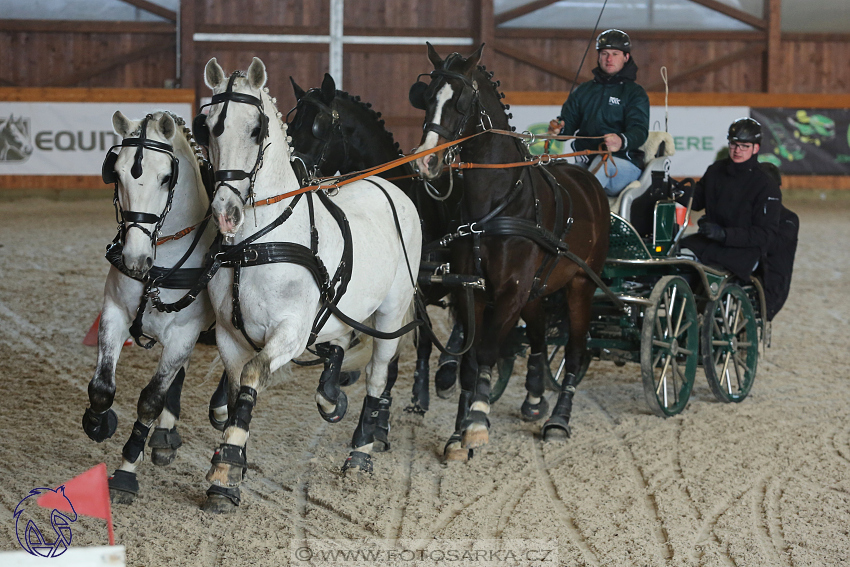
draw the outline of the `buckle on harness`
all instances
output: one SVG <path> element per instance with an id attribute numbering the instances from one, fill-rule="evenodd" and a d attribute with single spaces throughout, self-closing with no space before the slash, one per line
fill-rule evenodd
<path id="1" fill-rule="evenodd" d="M 457 232 L 458 236 L 463 237 L 468 236 L 474 234 L 483 234 L 484 230 L 476 228 L 478 222 L 472 222 L 458 227 Z"/>
<path id="2" fill-rule="evenodd" d="M 258 250 L 253 248 L 249 248 L 244 250 L 243 257 L 243 262 L 247 264 L 248 263 L 252 263 L 258 261 Z M 253 257 L 249 257 L 249 253 L 253 253 Z"/>

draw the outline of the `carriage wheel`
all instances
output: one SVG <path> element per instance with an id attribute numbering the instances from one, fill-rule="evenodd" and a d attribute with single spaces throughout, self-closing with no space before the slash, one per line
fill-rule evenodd
<path id="1" fill-rule="evenodd" d="M 735 284 L 729 284 L 723 290 L 718 298 L 706 306 L 702 327 L 701 338 L 702 361 L 708 383 L 714 395 L 719 401 L 727 403 L 742 401 L 749 393 L 755 378 L 758 359 L 758 328 L 752 303 L 743 289 Z"/>
<path id="2" fill-rule="evenodd" d="M 699 328 L 695 300 L 691 289 L 683 278 L 676 276 L 666 276 L 656 283 L 649 299 L 653 303 L 645 310 L 641 340 L 641 367 L 644 390 L 649 406 L 655 414 L 664 417 L 675 415 L 683 410 L 689 398 L 694 381 L 699 354 Z"/>
<path id="3" fill-rule="evenodd" d="M 498 376 L 496 382 L 492 385 L 490 395 L 490 403 L 493 404 L 500 398 L 508 384 L 512 375 L 516 356 L 507 356 L 509 357 L 498 358 L 496 366 Z"/>

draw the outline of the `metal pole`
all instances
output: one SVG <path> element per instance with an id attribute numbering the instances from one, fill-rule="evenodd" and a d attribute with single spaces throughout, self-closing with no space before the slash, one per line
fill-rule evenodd
<path id="1" fill-rule="evenodd" d="M 344 8 L 344 0 L 330 0 L 330 28 L 329 33 L 330 39 L 329 62 L 329 73 L 334 78 L 337 89 L 343 89 L 343 30 Z"/>
<path id="2" fill-rule="evenodd" d="M 177 2 L 176 21 L 176 77 L 176 82 L 175 87 L 182 87 L 182 83 L 181 56 L 182 56 L 181 49 L 182 49 L 181 42 L 181 10 L 182 0 Z"/>

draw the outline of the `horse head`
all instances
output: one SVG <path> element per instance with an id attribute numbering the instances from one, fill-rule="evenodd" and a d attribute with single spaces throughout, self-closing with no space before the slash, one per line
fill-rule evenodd
<path id="1" fill-rule="evenodd" d="M 308 173 L 313 174 L 332 175 L 337 171 L 346 171 L 345 159 L 346 155 L 345 141 L 341 128 L 341 118 L 337 103 L 337 93 L 334 80 L 327 72 L 320 88 L 312 88 L 305 92 L 290 77 L 297 103 L 294 109 L 295 114 L 289 125 L 288 132 L 292 139 L 293 156 L 303 161 Z"/>
<path id="2" fill-rule="evenodd" d="M 5 158 L 8 151 L 13 151 L 19 154 L 22 160 L 31 154 L 33 150 L 32 145 L 27 134 L 28 129 L 23 117 L 16 120 L 11 114 L 0 131 L 0 141 L 3 145 L 3 157 Z"/>
<path id="3" fill-rule="evenodd" d="M 123 262 L 129 273 L 136 277 L 144 277 L 153 265 L 154 246 L 165 216 L 170 208 L 178 173 L 178 160 L 174 155 L 173 142 L 178 127 L 169 113 L 161 112 L 149 115 L 141 120 L 131 120 L 117 110 L 112 119 L 114 130 L 123 140 L 116 153 L 110 150 L 104 162 L 103 171 L 103 180 L 108 183 L 117 183 L 116 202 L 123 228 Z"/>
<path id="4" fill-rule="evenodd" d="M 283 148 L 285 165 L 280 163 L 269 163 L 264 171 L 272 178 L 289 167 L 289 147 L 283 133 L 286 128 L 269 128 L 269 112 L 274 111 L 279 125 L 281 117 L 265 87 L 268 78 L 265 64 L 256 56 L 246 72 L 237 71 L 228 76 L 214 57 L 205 66 L 204 80 L 207 86 L 214 91 L 209 113 L 204 124 L 195 126 L 207 129 L 201 136 L 208 138 L 210 157 L 215 169 L 216 187 L 212 204 L 213 215 L 222 234 L 233 237 L 242 226 L 244 219 L 244 206 L 254 200 L 254 186 L 263 164 L 263 156 L 266 148 L 273 145 Z M 272 184 L 284 185 L 289 180 L 272 179 Z"/>
<path id="5" fill-rule="evenodd" d="M 431 44 L 427 42 L 429 59 L 435 68 L 430 73 L 430 84 L 419 80 L 410 88 L 409 97 L 411 104 L 415 107 L 426 111 L 425 122 L 420 146 L 414 150 L 418 152 L 431 149 L 443 143 L 454 140 L 469 134 L 479 125 L 479 113 L 482 107 L 481 96 L 493 89 L 478 90 L 483 76 L 478 67 L 483 48 L 483 44 L 472 54 L 466 58 L 457 53 L 452 53 L 443 61 Z M 422 175 L 429 179 L 435 179 L 442 171 L 447 151 L 441 150 L 417 159 L 415 163 Z"/>

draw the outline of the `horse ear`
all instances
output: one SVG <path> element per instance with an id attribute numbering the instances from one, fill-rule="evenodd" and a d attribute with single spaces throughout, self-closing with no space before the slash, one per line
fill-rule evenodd
<path id="1" fill-rule="evenodd" d="M 113 115 L 112 120 L 114 131 L 125 139 L 132 130 L 132 125 L 130 120 L 120 111 L 116 111 Z"/>
<path id="2" fill-rule="evenodd" d="M 290 79 L 295 95 L 296 101 L 300 101 L 302 97 L 306 94 L 304 90 L 297 84 L 290 75 Z"/>
<path id="3" fill-rule="evenodd" d="M 484 43 L 482 43 L 476 51 L 468 57 L 464 63 L 463 72 L 466 72 L 472 69 L 475 69 L 480 61 L 483 51 Z"/>
<path id="4" fill-rule="evenodd" d="M 248 69 L 247 74 L 248 80 L 251 87 L 258 90 L 265 86 L 267 79 L 267 74 L 265 65 L 259 58 L 254 57 L 251 64 Z"/>
<path id="5" fill-rule="evenodd" d="M 325 73 L 321 88 L 322 95 L 323 99 L 326 104 L 330 105 L 334 98 L 336 90 L 335 86 L 335 82 L 331 75 L 327 73 Z"/>
<path id="6" fill-rule="evenodd" d="M 205 83 L 210 89 L 214 89 L 223 82 L 225 78 L 225 74 L 222 68 L 218 63 L 216 58 L 212 57 L 208 62 L 205 67 L 204 77 Z"/>
<path id="7" fill-rule="evenodd" d="M 165 138 L 165 139 L 170 140 L 174 137 L 176 130 L 176 126 L 174 121 L 171 116 L 167 113 L 163 113 L 158 122 L 158 124 L 160 131 Z"/>
<path id="8" fill-rule="evenodd" d="M 438 54 L 430 42 L 426 42 L 428 50 L 428 57 L 434 66 L 434 67 L 438 69 L 442 67 L 443 61 Z"/>

